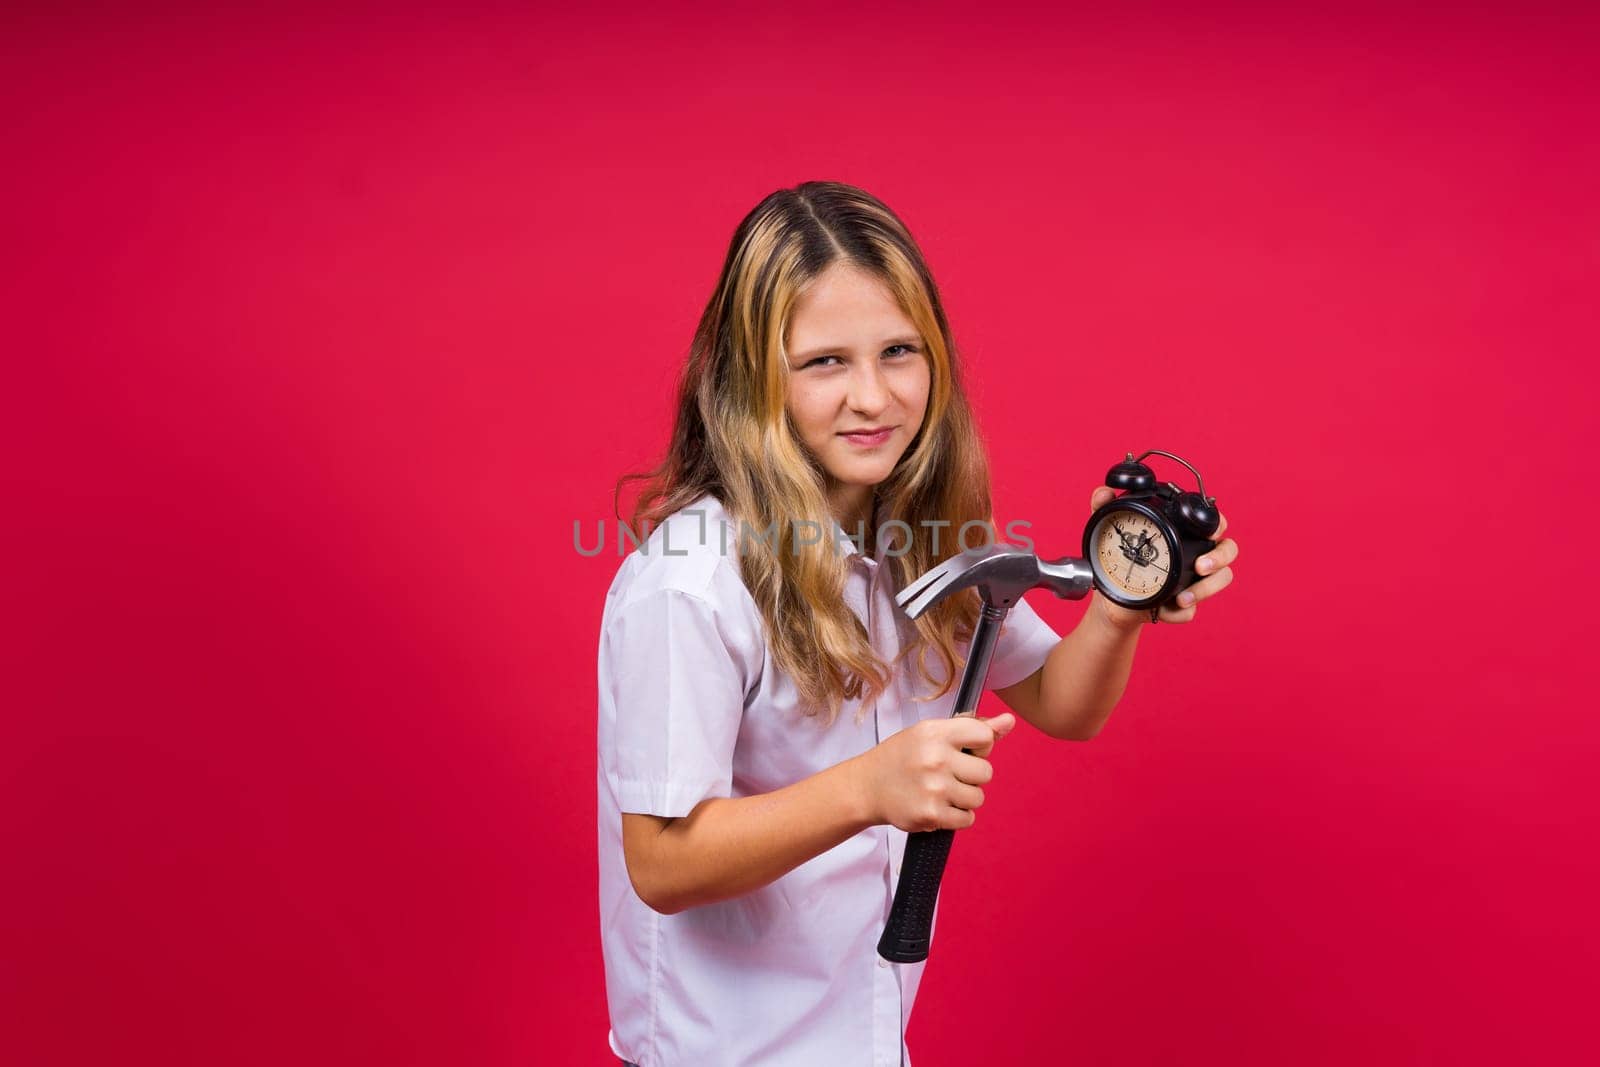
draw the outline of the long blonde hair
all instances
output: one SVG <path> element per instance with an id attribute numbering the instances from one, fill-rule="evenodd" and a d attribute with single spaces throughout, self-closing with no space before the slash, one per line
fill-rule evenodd
<path id="1" fill-rule="evenodd" d="M 922 336 L 930 370 L 930 390 L 924 423 L 889 477 L 875 488 L 879 536 L 891 519 L 910 527 L 910 545 L 902 537 L 886 557 L 898 588 L 961 549 L 952 533 L 975 520 L 994 530 L 987 462 L 960 378 L 957 354 L 935 282 L 911 233 L 886 205 L 863 190 L 843 183 L 815 181 L 770 193 L 737 226 L 713 294 L 702 313 L 679 383 L 676 421 L 667 455 L 653 471 L 623 475 L 613 498 L 619 520 L 622 485 L 637 479 L 646 481 L 628 523 L 634 531 L 644 530 L 710 492 L 735 521 L 779 536 L 740 539 L 739 572 L 765 620 L 769 649 L 778 667 L 791 676 L 809 714 L 834 722 L 844 700 L 860 698 L 863 712 L 889 686 L 893 667 L 876 657 L 862 623 L 843 600 L 847 563 L 830 541 L 798 538 L 803 521 L 833 530 L 822 467 L 802 444 L 786 410 L 788 368 L 783 344 L 797 296 L 825 270 L 840 260 L 881 279 Z M 958 644 L 970 641 L 980 606 L 976 591 L 946 598 L 913 622 L 917 633 L 895 661 L 915 651 L 914 666 L 942 697 L 956 681 Z M 943 680 L 934 678 L 923 659 L 931 648 L 942 665 Z M 937 556 L 933 551 L 933 520 L 946 521 Z"/>

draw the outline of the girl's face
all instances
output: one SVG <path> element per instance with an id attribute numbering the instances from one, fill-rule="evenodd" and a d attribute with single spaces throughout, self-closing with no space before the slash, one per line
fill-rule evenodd
<path id="1" fill-rule="evenodd" d="M 887 478 L 921 427 L 930 391 L 930 370 L 923 341 L 886 286 L 875 277 L 840 261 L 823 272 L 798 300 L 791 314 L 787 352 L 789 371 L 787 409 L 804 445 L 819 459 L 828 477 L 828 491 L 836 516 L 864 517 L 873 487 Z"/>

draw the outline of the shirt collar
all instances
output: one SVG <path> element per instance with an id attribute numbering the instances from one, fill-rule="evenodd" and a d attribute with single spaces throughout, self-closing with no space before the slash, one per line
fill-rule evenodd
<path id="1" fill-rule="evenodd" d="M 873 549 L 872 556 L 862 552 L 856 541 L 858 534 L 862 541 L 869 541 L 876 530 L 878 541 L 882 542 L 882 524 L 884 516 L 884 503 L 879 501 L 875 503 L 873 521 L 863 524 L 859 530 L 847 530 L 835 519 L 833 523 L 833 535 L 841 556 L 853 564 L 858 559 L 874 568 L 881 564 L 887 548 L 884 544 L 869 547 Z"/>
<path id="2" fill-rule="evenodd" d="M 841 556 L 852 564 L 859 561 L 875 569 L 887 554 L 887 545 L 874 546 L 875 552 L 870 556 L 862 552 L 853 538 L 856 531 L 847 531 L 836 519 L 832 521 L 835 543 Z M 725 508 L 714 494 L 707 493 L 689 506 L 705 510 L 708 518 L 732 521 Z M 873 521 L 867 526 L 879 532 L 880 541 L 885 504 L 879 500 L 875 505 Z M 872 535 L 866 527 L 860 531 L 863 540 L 870 539 Z"/>

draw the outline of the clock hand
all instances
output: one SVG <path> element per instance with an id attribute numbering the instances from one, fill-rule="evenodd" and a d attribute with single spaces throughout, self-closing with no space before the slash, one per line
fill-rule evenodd
<path id="1" fill-rule="evenodd" d="M 1141 533 L 1138 543 L 1135 547 L 1135 562 L 1140 566 L 1146 566 L 1150 562 L 1145 557 L 1147 548 L 1150 541 L 1150 534 L 1148 530 Z"/>

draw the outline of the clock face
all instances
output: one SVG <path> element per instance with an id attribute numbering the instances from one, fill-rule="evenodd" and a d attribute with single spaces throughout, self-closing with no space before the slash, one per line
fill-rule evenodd
<path id="1" fill-rule="evenodd" d="M 1098 575 L 1114 590 L 1129 600 L 1144 600 L 1156 596 L 1167 582 L 1172 566 L 1172 554 L 1169 544 L 1154 521 L 1140 512 L 1119 510 L 1105 515 L 1097 524 L 1091 537 L 1093 560 Z"/>

